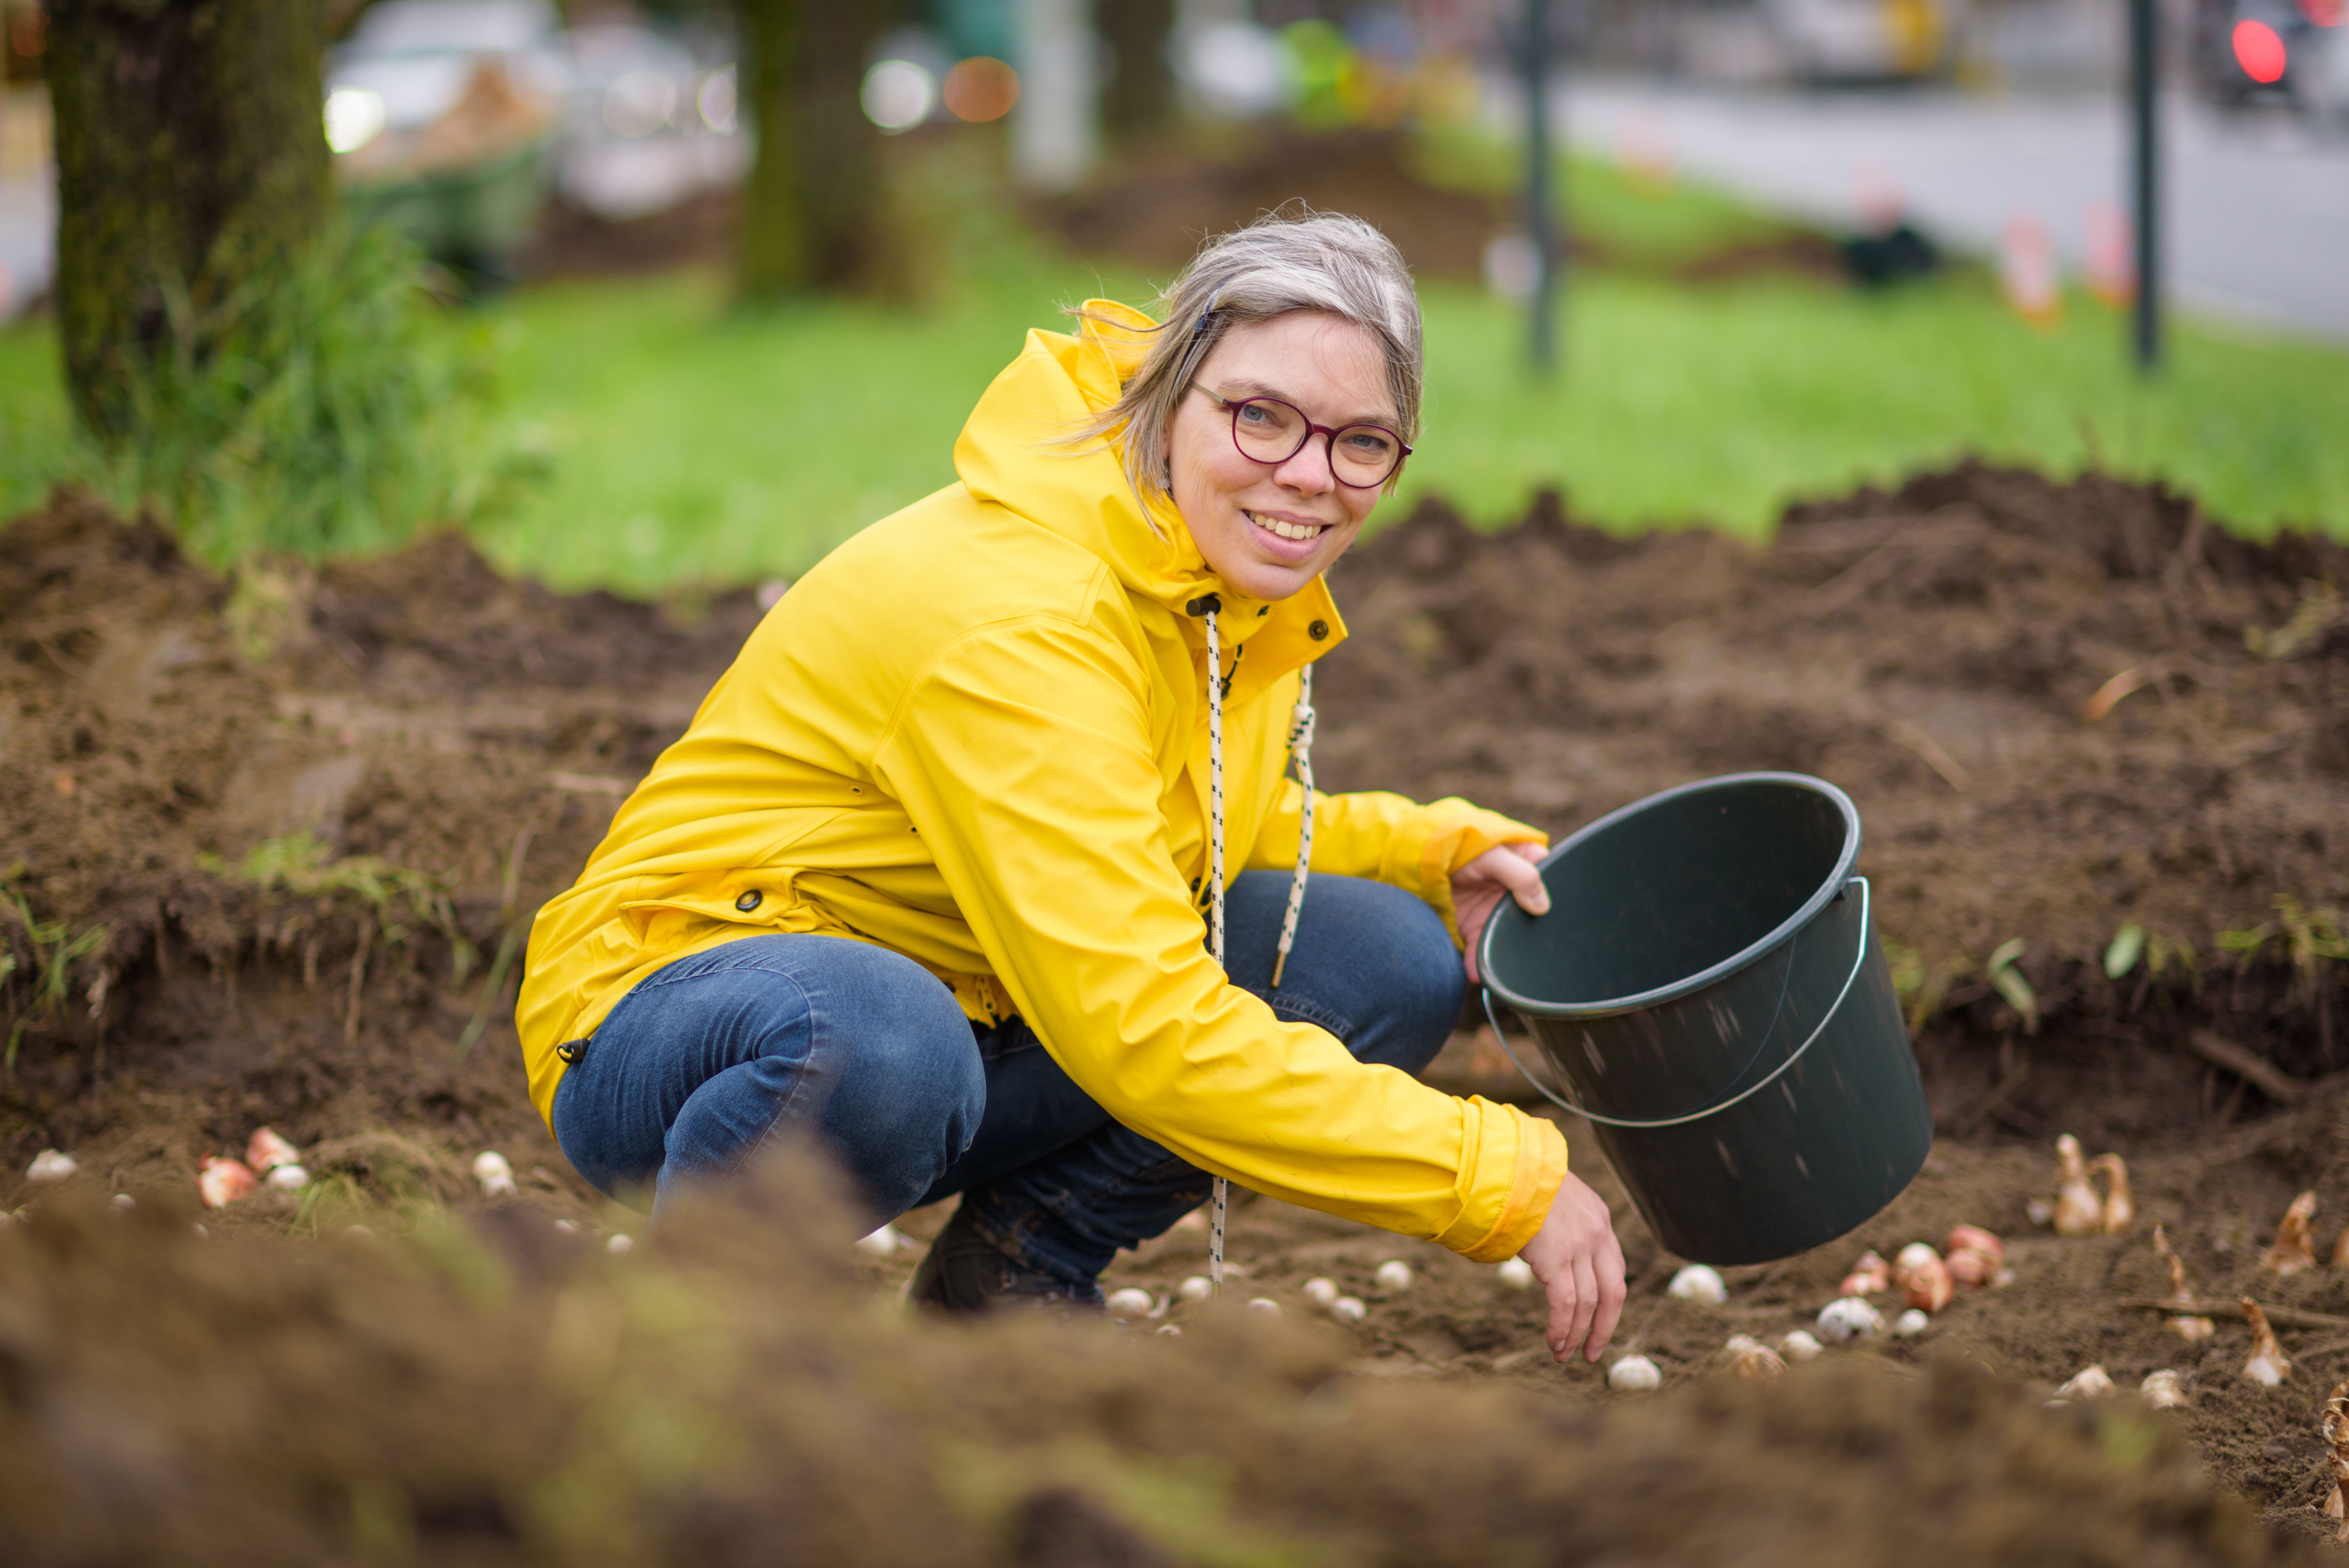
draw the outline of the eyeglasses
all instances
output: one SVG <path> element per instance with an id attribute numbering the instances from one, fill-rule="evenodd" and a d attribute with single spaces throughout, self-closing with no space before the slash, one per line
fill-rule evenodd
<path id="1" fill-rule="evenodd" d="M 1236 401 L 1224 398 L 1202 386 L 1195 389 L 1232 415 L 1233 440 L 1237 450 L 1252 461 L 1268 466 L 1280 465 L 1299 453 L 1315 434 L 1328 438 L 1328 456 L 1333 478 L 1349 488 L 1370 489 L 1385 484 L 1413 450 L 1394 431 L 1375 424 L 1356 424 L 1335 428 L 1312 424 L 1296 407 L 1274 397 L 1254 397 Z"/>

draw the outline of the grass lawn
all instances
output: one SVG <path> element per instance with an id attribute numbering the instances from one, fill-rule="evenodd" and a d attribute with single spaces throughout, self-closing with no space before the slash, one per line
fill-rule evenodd
<path id="1" fill-rule="evenodd" d="M 0 327 L 0 517 L 11 516 L 37 502 L 66 459 L 69 443 L 69 422 L 55 334 L 47 321 Z"/>
<path id="2" fill-rule="evenodd" d="M 2045 332 L 2013 316 L 1982 279 L 1964 274 L 1874 296 L 1789 278 L 1699 287 L 1599 273 L 1578 279 L 1564 321 L 1565 369 L 1545 385 L 1521 370 L 1522 322 L 1485 295 L 1429 289 L 1427 438 L 1413 460 L 1407 492 L 1445 495 L 1480 522 L 1508 518 L 1538 484 L 1559 483 L 1578 516 L 1613 527 L 1700 521 L 1758 536 L 1789 500 L 1882 481 L 1971 452 L 2069 474 L 2095 461 L 2116 473 L 2168 480 L 2197 493 L 2220 519 L 2257 536 L 2286 524 L 2349 531 L 2349 353 L 2218 333 L 2189 320 L 2174 325 L 2170 366 L 2148 385 L 2124 360 L 2122 317 L 2082 296 L 2071 300 L 2063 323 Z"/>
<path id="3" fill-rule="evenodd" d="M 1420 496 L 1443 495 L 1481 524 L 1505 523 L 1542 486 L 1562 487 L 1578 517 L 1617 528 L 1700 521 L 1758 536 L 1790 499 L 1882 481 L 1971 452 L 2066 473 L 2089 463 L 2192 489 L 2226 522 L 2257 535 L 2291 524 L 2349 534 L 2349 354 L 2177 322 L 2172 365 L 2149 385 L 2128 371 L 2118 315 L 2082 297 L 2047 331 L 2013 317 L 1977 273 L 1876 295 L 1785 276 L 1692 286 L 1632 270 L 1578 274 L 1564 316 L 1565 367 L 1547 382 L 1526 372 L 1516 308 L 1464 285 L 1427 286 L 1427 427 L 1392 518 Z M 753 313 L 729 309 L 721 279 L 690 274 L 524 290 L 487 313 L 523 439 L 547 457 L 547 478 L 513 511 L 475 525 L 482 545 L 505 564 L 565 586 L 597 584 L 639 593 L 799 572 L 853 531 L 951 480 L 951 444 L 971 404 L 1032 325 L 1057 325 L 1059 305 L 1099 291 L 1141 301 L 1143 282 L 1000 238 L 968 263 L 948 303 L 920 311 L 827 302 Z M 1728 201 L 1683 187 L 1656 195 L 1590 166 L 1574 176 L 1580 221 L 1621 253 L 1667 261 L 1772 227 Z M 32 502 L 67 449 L 51 328 L 38 323 L 0 330 L 0 503 L 12 511 Z M 1475 148 L 1433 150 L 1473 180 L 1495 177 Z"/>
<path id="4" fill-rule="evenodd" d="M 1140 296 L 1138 280 L 1106 280 L 1086 266 L 1036 259 L 1025 267 L 967 283 L 952 307 L 922 313 L 857 304 L 814 304 L 757 311 L 730 310 L 722 278 L 689 273 L 626 283 L 564 285 L 521 294 L 498 308 L 505 368 L 527 438 L 549 455 L 550 482 L 517 514 L 478 530 L 485 548 L 502 561 L 563 584 L 598 583 L 648 590 L 673 582 L 730 582 L 803 569 L 860 527 L 953 480 L 952 445 L 976 398 L 1018 351 L 1029 326 L 1060 326 L 1059 306 L 1105 288 Z"/>
<path id="5" fill-rule="evenodd" d="M 1422 495 L 1442 495 L 1483 524 L 1505 523 L 1540 486 L 1562 486 L 1578 515 L 1616 527 L 1701 521 L 1758 537 L 1789 500 L 1899 476 L 1972 451 L 2069 473 L 2097 455 L 2114 470 L 2172 479 L 2247 532 L 2312 521 L 2349 534 L 2349 356 L 2335 351 L 2236 339 L 2181 324 L 2168 373 L 2147 387 L 2126 366 L 2120 319 L 2094 302 L 2075 301 L 2060 326 L 2044 332 L 2014 317 L 1982 282 L 1962 276 L 1877 297 L 1785 278 L 1695 288 L 1599 273 L 1578 280 L 1564 322 L 1565 369 L 1545 384 L 1523 369 L 1521 319 L 1511 306 L 1464 286 L 1425 290 L 1429 362 L 1425 432 L 1392 517 Z M 936 315 L 831 305 L 747 315 L 726 311 L 718 280 L 686 277 L 567 287 L 518 297 L 506 307 L 514 394 L 552 455 L 552 484 L 520 514 L 481 531 L 501 560 L 554 580 L 637 588 L 797 572 L 862 525 L 951 480 L 951 444 L 971 404 L 1033 325 L 1055 325 L 1057 304 L 1101 287 L 1141 299 L 1141 282 L 1039 259 L 1024 279 L 997 282 Z"/>

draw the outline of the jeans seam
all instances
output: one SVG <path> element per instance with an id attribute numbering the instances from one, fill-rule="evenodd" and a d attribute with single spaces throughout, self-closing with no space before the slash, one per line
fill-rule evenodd
<path id="1" fill-rule="evenodd" d="M 816 1006 L 798 975 L 786 970 L 770 969 L 765 971 L 789 982 L 800 998 L 810 1040 L 801 1072 L 794 1074 L 790 1090 L 765 1129 L 755 1139 L 749 1141 L 730 1170 L 737 1173 L 746 1170 L 767 1147 L 800 1098 L 819 1049 Z"/>
<path id="2" fill-rule="evenodd" d="M 1333 1035 L 1345 1044 L 1356 1031 L 1351 1020 L 1344 1015 L 1307 999 L 1265 999 L 1277 1015 L 1293 1014 L 1297 1020 L 1312 1024 Z"/>
<path id="3" fill-rule="evenodd" d="M 759 939 L 771 933 L 735 938 L 707 953 L 691 954 L 673 961 L 633 985 L 628 995 L 718 975 L 750 970 L 790 975 L 790 970 L 777 968 L 761 954 L 754 954 L 747 961 L 697 968 L 683 974 L 673 973 L 698 958 L 710 956 L 738 944 Z"/>

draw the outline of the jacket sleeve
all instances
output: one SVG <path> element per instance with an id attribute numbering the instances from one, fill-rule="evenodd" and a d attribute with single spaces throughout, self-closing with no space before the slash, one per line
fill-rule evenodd
<path id="1" fill-rule="evenodd" d="M 1317 793 L 1311 871 L 1375 879 L 1414 893 L 1439 912 L 1456 943 L 1461 941 L 1451 891 L 1451 877 L 1489 849 L 1511 842 L 1548 842 L 1543 831 L 1451 796 L 1424 805 L 1388 792 Z M 1246 868 L 1289 870 L 1294 864 L 1301 820 L 1302 788 L 1295 779 L 1284 779 L 1246 859 Z"/>
<path id="2" fill-rule="evenodd" d="M 1112 637 L 1082 624 L 1041 618 L 974 631 L 941 653 L 914 683 L 874 756 L 875 779 L 906 810 L 998 976 L 1054 1058 L 1113 1118 L 1199 1167 L 1282 1200 L 1435 1242 L 1480 1262 L 1512 1257 L 1538 1228 L 1566 1170 L 1565 1142 L 1553 1126 L 1488 1100 L 1446 1096 L 1392 1068 L 1358 1063 L 1335 1037 L 1313 1025 L 1283 1023 L 1256 996 L 1229 984 L 1205 948 L 1203 922 L 1174 865 L 1161 818 L 1143 676 L 1134 658 Z"/>

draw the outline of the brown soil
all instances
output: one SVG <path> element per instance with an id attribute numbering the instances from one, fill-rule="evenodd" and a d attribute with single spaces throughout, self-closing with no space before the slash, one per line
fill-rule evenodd
<path id="1" fill-rule="evenodd" d="M 387 1127 L 428 1128 L 453 1144 L 504 1140 L 521 1169 L 563 1165 L 551 1142 L 518 1107 L 510 1006 L 515 946 L 536 903 L 576 872 L 626 789 L 677 732 L 756 619 L 748 592 L 680 615 L 598 593 L 569 598 L 501 578 L 466 544 L 442 537 L 384 560 L 254 573 L 232 593 L 148 521 L 120 525 L 92 502 L 66 495 L 0 533 L 0 920 L 6 1023 L 23 1037 L 0 1092 L 0 1141 L 15 1171 L 43 1145 L 88 1150 L 117 1186 L 187 1171 L 208 1150 L 231 1154 L 264 1121 L 304 1145 Z M 449 900 L 442 917 L 395 890 L 379 903 L 361 887 L 265 888 L 202 862 L 209 856 L 241 867 L 258 846 L 305 836 L 348 870 L 416 872 Z M 95 932 L 99 944 L 62 965 L 58 956 Z"/>
<path id="2" fill-rule="evenodd" d="M 66 495 L 0 537 L 0 1012 L 17 1053 L 0 1090 L 0 1206 L 26 1203 L 31 1155 L 67 1148 L 83 1163 L 0 1269 L 0 1480 L 37 1501 L 37 1562 L 117 1561 L 109 1531 L 166 1538 L 125 1496 L 184 1497 L 189 1561 L 273 1522 L 289 1562 L 409 1539 L 442 1557 L 626 1555 L 595 1533 L 543 1535 L 572 1503 L 656 1556 L 744 1554 L 790 1497 L 827 1501 L 789 1526 L 809 1560 L 1229 1561 L 1167 1520 L 1329 1542 L 1337 1562 L 1586 1561 L 1754 1553 L 1878 1562 L 1897 1551 L 2123 1561 L 2263 1561 L 2261 1540 L 2164 1455 L 2169 1429 L 2289 1532 L 2323 1530 L 2316 1413 L 2349 1365 L 2349 1329 L 2287 1328 L 2295 1377 L 2273 1390 L 2240 1381 L 2241 1325 L 2189 1349 L 2127 1302 L 2163 1284 L 2143 1232 L 2167 1223 L 2201 1291 L 2349 1317 L 2349 1271 L 2265 1277 L 2254 1257 L 2292 1193 L 2315 1189 L 2322 1220 L 2349 1218 L 2337 911 L 2349 903 L 2349 627 L 2322 585 L 2347 575 L 2342 548 L 2295 537 L 2255 547 L 2203 525 L 2189 500 L 2117 484 L 1972 468 L 1795 511 L 1766 552 L 1692 531 L 1626 542 L 1568 523 L 1552 504 L 1489 540 L 1433 507 L 1357 551 L 1335 584 L 1357 635 L 1326 667 L 1319 765 L 1328 786 L 1464 793 L 1562 831 L 1662 786 L 1741 767 L 1801 768 L 1843 784 L 1861 806 L 1881 927 L 1906 979 L 1942 1140 L 1913 1190 L 1847 1243 L 1732 1276 L 1728 1307 L 1671 1302 L 1665 1258 L 1571 1127 L 1579 1169 L 1615 1201 L 1635 1279 L 1623 1337 L 1665 1367 L 1664 1398 L 1626 1402 L 1588 1369 L 1547 1367 L 1535 1302 L 1435 1249 L 1264 1202 L 1234 1227 L 1246 1286 L 1309 1317 L 1298 1286 L 1323 1274 L 1371 1301 L 1360 1328 L 1121 1346 L 1023 1325 L 971 1336 L 882 1328 L 797 1222 L 678 1242 L 688 1273 L 574 1279 L 546 1223 L 633 1228 L 573 1177 L 524 1102 L 510 1016 L 515 943 L 753 624 L 750 595 L 656 607 L 504 582 L 453 539 L 374 562 L 212 578 L 158 531 Z M 1937 1239 L 1958 1219 L 2009 1234 L 2017 1283 L 1959 1301 L 1921 1338 L 1838 1353 L 1765 1396 L 1717 1382 L 1721 1339 L 1807 1321 L 1859 1248 Z M 207 1215 L 213 1250 L 161 1243 L 171 1226 L 64 1216 L 77 1197 L 133 1191 L 147 1216 L 183 1202 L 196 1161 L 269 1122 L 303 1147 L 317 1185 Z M 2023 1221 L 2064 1130 L 2128 1155 L 2141 1212 L 2137 1236 L 2061 1242 Z M 2158 1365 L 2193 1375 L 2192 1409 L 2157 1423 L 2034 1413 L 2048 1387 L 2094 1360 L 2127 1386 Z M 1204 1239 L 1178 1229 L 1113 1272 L 1163 1289 L 1200 1267 Z M 357 1216 L 424 1249 L 372 1255 L 285 1243 Z M 485 1210 L 464 1171 L 491 1144 L 524 1173 L 518 1202 Z M 1982 975 L 1989 951 L 2019 936 L 2036 1030 Z M 2105 979 L 2101 954 L 2123 921 L 2147 926 L 2165 966 Z M 1500 1090 L 1487 1043 L 1464 1033 L 1440 1067 L 1446 1081 Z M 235 869 L 306 832 L 316 845 L 271 887 Z M 699 1468 L 591 1435 L 642 1428 L 713 1459 Z M 2195 1053 L 2197 1030 L 2254 1056 L 2264 1091 Z M 2158 675 L 2094 724 L 2079 709 L 2117 671 Z M 609 1350 L 608 1313 L 658 1321 L 647 1349 Z M 884 1449 L 922 1480 L 867 1511 Z M 495 1263 L 477 1269 L 449 1213 L 477 1215 Z M 1367 1289 L 1387 1256 L 1421 1271 L 1392 1301 Z M 872 1545 L 835 1550 L 809 1531 L 869 1531 Z M 676 1338 L 697 1324 L 718 1346 L 698 1361 Z"/>
<path id="3" fill-rule="evenodd" d="M 1361 130 L 1318 134 L 1279 128 L 1236 134 L 1225 143 L 1178 142 L 1125 152 L 1077 193 L 1034 203 L 1033 219 L 1079 255 L 1108 255 L 1169 274 L 1188 261 L 1203 239 L 1236 229 L 1290 202 L 1361 216 L 1394 241 L 1419 278 L 1479 279 L 1485 248 L 1495 234 L 1519 222 L 1516 199 L 1433 183 L 1415 169 L 1411 139 L 1404 132 Z M 1571 231 L 1568 248 L 1576 264 L 1655 273 L 1691 284 L 1723 283 L 1764 274 L 1786 274 L 1840 282 L 1848 277 L 1840 247 L 1825 234 L 1790 226 L 1770 235 L 1672 260 L 1629 253 Z"/>
<path id="4" fill-rule="evenodd" d="M 1247 137 L 1217 152 L 1187 143 L 1130 153 L 1082 191 L 1040 205 L 1037 217 L 1079 255 L 1112 255 L 1143 266 L 1171 271 L 1186 263 L 1204 238 L 1236 228 L 1291 201 L 1361 217 L 1394 240 L 1417 275 L 1474 279 L 1480 273 L 1484 247 L 1506 219 L 1505 204 L 1485 196 L 1432 186 L 1409 170 L 1407 139 L 1400 132 L 1359 131 L 1318 135 L 1283 129 Z"/>
<path id="5" fill-rule="evenodd" d="M 512 1208 L 404 1243 L 362 1235 L 309 1246 L 192 1236 L 186 1213 L 152 1202 L 129 1216 L 54 1202 L 0 1242 L 0 1547 L 27 1566 L 147 1562 L 260 1568 L 330 1562 L 924 1564 L 1142 1568 L 1177 1564 L 1818 1563 L 2292 1564 L 2323 1561 L 2318 1549 L 2266 1532 L 2197 1466 L 2178 1420 L 2125 1410 L 2054 1412 L 1961 1357 L 1911 1369 L 1857 1355 L 1795 1369 L 1775 1388 L 1707 1378 L 1656 1399 L 1592 1402 L 1522 1376 L 1441 1383 L 1359 1375 L 1360 1343 L 1324 1326 L 1228 1310 L 1186 1315 L 1180 1337 L 1022 1314 L 961 1329 L 914 1324 L 877 1304 L 834 1212 L 789 1166 L 763 1172 L 723 1207 L 681 1214 L 649 1247 L 614 1260 Z"/>
<path id="6" fill-rule="evenodd" d="M 1414 169 L 1410 140 L 1402 132 L 1356 131 L 1316 134 L 1278 128 L 1124 150 L 1084 188 L 1069 195 L 1029 201 L 1029 217 L 1078 256 L 1112 257 L 1169 276 L 1189 260 L 1201 242 L 1292 202 L 1363 216 L 1394 240 L 1419 277 L 1475 281 L 1488 241 L 1516 222 L 1515 200 L 1432 183 Z M 511 263 L 516 279 L 531 282 L 640 275 L 693 266 L 730 267 L 740 214 L 740 192 L 729 189 L 703 192 L 673 208 L 627 221 L 606 220 L 557 201 Z M 1577 265 L 1652 273 L 1690 285 L 1725 283 L 1759 275 L 1791 275 L 1842 283 L 1849 277 L 1840 246 L 1822 232 L 1789 226 L 1765 236 L 1668 261 L 1599 244 L 1578 231 L 1568 241 Z M 894 142 L 887 150 L 899 195 L 916 209 L 892 217 L 892 233 L 923 255 L 901 259 L 908 278 L 936 280 L 936 213 L 919 211 L 940 181 L 956 188 L 999 178 L 968 129 L 934 128 Z"/>
<path id="7" fill-rule="evenodd" d="M 536 229 L 514 258 L 511 266 L 518 280 L 528 282 L 641 275 L 691 265 L 726 265 L 733 254 L 740 217 L 740 193 L 730 188 L 700 192 L 674 207 L 629 220 L 610 220 L 562 201 L 551 202 L 542 214 Z"/>

